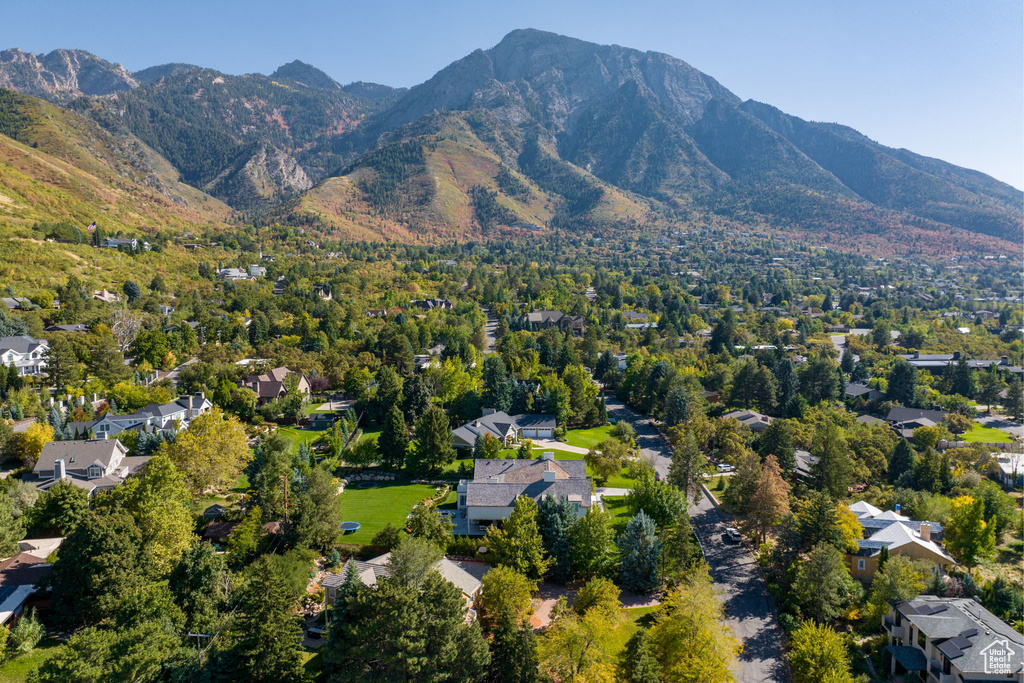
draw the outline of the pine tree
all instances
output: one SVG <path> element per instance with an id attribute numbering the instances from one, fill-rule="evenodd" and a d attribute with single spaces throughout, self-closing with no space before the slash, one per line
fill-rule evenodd
<path id="1" fill-rule="evenodd" d="M 895 483 L 898 478 L 906 472 L 910 472 L 914 469 L 915 461 L 915 454 L 908 440 L 902 438 L 896 445 L 889 458 L 888 474 L 890 483 Z"/>
<path id="2" fill-rule="evenodd" d="M 388 470 L 397 470 L 404 465 L 408 456 L 409 446 L 409 435 L 402 412 L 398 405 L 392 405 L 387 412 L 377 443 L 377 447 L 380 453 L 382 465 Z"/>
<path id="3" fill-rule="evenodd" d="M 538 505 L 530 496 L 522 495 L 516 499 L 513 511 L 500 528 L 492 526 L 488 528 L 486 542 L 495 563 L 509 567 L 533 579 L 538 579 L 545 574 L 551 564 L 546 555 L 538 523 Z"/>
<path id="4" fill-rule="evenodd" d="M 536 683 L 539 679 L 536 637 L 527 619 L 517 624 L 514 615 L 509 611 L 505 611 L 499 618 L 491 643 L 491 663 L 487 679 L 487 683 Z"/>
<path id="5" fill-rule="evenodd" d="M 819 490 L 826 490 L 835 498 L 843 498 L 847 495 L 849 486 L 853 477 L 853 464 L 850 458 L 846 440 L 840 427 L 831 422 L 827 422 L 815 432 L 810 451 L 818 460 L 812 467 L 812 475 L 815 487 Z"/>
<path id="6" fill-rule="evenodd" d="M 422 473 L 438 472 L 454 460 L 455 454 L 452 444 L 452 435 L 447 416 L 441 408 L 434 406 L 423 413 L 417 421 L 415 430 L 416 442 L 415 446 L 410 450 L 407 460 L 410 471 Z"/>
<path id="7" fill-rule="evenodd" d="M 698 503 L 702 498 L 701 487 L 703 476 L 709 469 L 707 457 L 701 452 L 692 430 L 687 431 L 682 443 L 676 448 L 671 460 L 668 477 L 668 482 L 681 490 L 688 500 Z"/>
<path id="8" fill-rule="evenodd" d="M 649 630 L 644 627 L 639 627 L 627 643 L 623 669 L 628 683 L 659 683 L 662 679 L 662 668 L 651 650 L 649 639 Z"/>
<path id="9" fill-rule="evenodd" d="M 504 362 L 500 355 L 493 354 L 486 357 L 483 364 L 483 385 L 482 400 L 485 407 L 493 408 L 498 411 L 507 412 L 511 409 L 513 394 L 513 384 L 507 370 Z"/>
<path id="10" fill-rule="evenodd" d="M 661 543 L 656 533 L 653 520 L 641 511 L 630 520 L 616 542 L 620 552 L 620 585 L 627 590 L 644 594 L 652 592 L 661 585 L 658 565 L 661 552 Z"/>
<path id="11" fill-rule="evenodd" d="M 552 561 L 552 572 L 556 581 L 564 583 L 569 579 L 571 571 L 571 552 L 570 535 L 573 525 L 579 520 L 574 507 L 565 496 L 558 497 L 544 496 L 538 505 L 538 525 L 545 549 Z"/>

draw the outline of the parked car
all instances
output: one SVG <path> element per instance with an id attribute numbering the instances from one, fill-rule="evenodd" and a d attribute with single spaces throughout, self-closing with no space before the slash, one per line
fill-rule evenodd
<path id="1" fill-rule="evenodd" d="M 725 535 L 728 540 L 735 543 L 740 543 L 742 540 L 742 536 L 736 528 L 732 527 L 728 527 L 726 530 Z"/>
<path id="2" fill-rule="evenodd" d="M 717 465 L 717 470 L 722 473 L 732 472 L 736 469 L 733 465 L 726 463 L 721 463 Z"/>
<path id="3" fill-rule="evenodd" d="M 661 481 L 662 478 L 659 472 L 655 472 L 655 481 Z"/>
<path id="4" fill-rule="evenodd" d="M 315 627 L 311 627 L 307 629 L 307 634 L 310 639 L 318 640 L 323 639 L 326 634 L 326 631 L 327 630 Z"/>

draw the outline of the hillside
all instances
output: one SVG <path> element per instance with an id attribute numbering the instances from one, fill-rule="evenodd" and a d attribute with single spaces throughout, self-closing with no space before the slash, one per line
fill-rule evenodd
<path id="1" fill-rule="evenodd" d="M 134 232 L 164 228 L 222 224 L 231 218 L 231 209 L 221 202 L 179 181 L 177 171 L 156 152 L 131 136 L 114 135 L 87 119 L 38 99 L 0 89 L 0 222 L 10 226 L 25 226 L 40 221 L 68 221 L 81 228 L 95 220 L 108 234 L 124 229 Z"/>

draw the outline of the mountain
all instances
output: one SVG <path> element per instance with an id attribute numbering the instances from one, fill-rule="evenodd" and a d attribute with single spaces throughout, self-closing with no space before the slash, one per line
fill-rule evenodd
<path id="1" fill-rule="evenodd" d="M 43 54 L 27 53 L 15 48 L 0 51 L 0 87 L 19 91 L 25 94 L 61 102 L 85 95 L 100 96 L 137 87 L 138 81 L 123 66 L 108 62 L 85 51 L 59 49 Z"/>
<path id="2" fill-rule="evenodd" d="M 0 54 L 0 79 L 14 89 L 38 94 L 96 122 L 119 140 L 134 140 L 173 167 L 182 182 L 247 214 L 340 235 L 424 242 L 475 238 L 502 229 L 557 229 L 594 232 L 715 223 L 782 231 L 815 242 L 885 251 L 937 251 L 986 245 L 1002 251 L 1024 240 L 1023 192 L 984 174 L 883 145 L 841 124 L 806 121 L 767 104 L 739 98 L 718 81 L 674 57 L 527 29 L 513 31 L 489 50 L 476 50 L 409 90 L 356 81 L 343 86 L 314 66 L 294 60 L 271 73 L 235 76 L 188 64 L 165 64 L 132 74 L 85 52 L 64 49 L 37 56 L 11 49 Z"/>
<path id="3" fill-rule="evenodd" d="M 130 135 L 121 136 L 108 132 L 91 120 L 36 98 L 0 89 L 0 225 L 26 227 L 38 222 L 69 222 L 81 229 L 95 220 L 109 235 L 125 228 L 132 232 L 205 225 L 216 226 L 231 220 L 232 211 L 227 205 L 180 181 L 176 169 L 152 149 Z"/>

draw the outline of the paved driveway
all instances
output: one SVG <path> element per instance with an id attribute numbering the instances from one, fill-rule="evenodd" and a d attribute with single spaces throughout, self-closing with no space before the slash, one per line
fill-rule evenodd
<path id="1" fill-rule="evenodd" d="M 764 681 L 789 682 L 790 678 L 782 645 L 782 631 L 774 614 L 762 576 L 752 556 L 744 546 L 738 547 L 721 540 L 727 524 L 727 516 L 715 508 L 706 495 L 700 503 L 690 508 L 691 522 L 705 552 L 715 586 L 723 601 L 728 623 L 734 635 L 743 642 L 744 650 L 739 658 L 736 678 L 739 683 L 760 683 Z M 643 456 L 649 459 L 662 476 L 667 476 L 671 453 L 670 445 L 648 421 L 617 399 L 609 396 L 605 399 L 609 416 L 616 420 L 626 420 L 633 424 Z"/>

